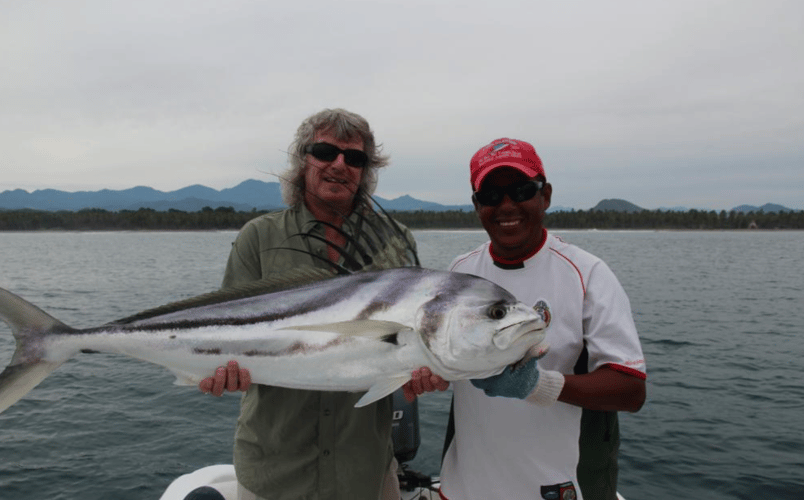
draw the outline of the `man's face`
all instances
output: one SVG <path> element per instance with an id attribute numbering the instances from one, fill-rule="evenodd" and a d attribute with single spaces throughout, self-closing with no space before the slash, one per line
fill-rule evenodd
<path id="1" fill-rule="evenodd" d="M 334 212 L 341 216 L 347 215 L 351 212 L 355 195 L 362 177 L 363 169 L 347 165 L 344 160 L 344 155 L 340 154 L 332 161 L 319 160 L 309 153 L 306 156 L 305 181 L 305 202 L 308 208 L 315 213 L 317 209 Z M 314 143 L 325 142 L 336 146 L 343 150 L 351 149 L 364 150 L 363 140 L 359 138 L 347 141 L 337 140 L 330 131 L 320 131 L 315 134 Z"/>
<path id="2" fill-rule="evenodd" d="M 512 260 L 521 259 L 533 252 L 541 243 L 545 210 L 549 207 L 552 192 L 550 184 L 545 183 L 544 187 L 531 199 L 515 203 L 506 193 L 501 203 L 495 206 L 487 206 L 474 201 L 475 208 L 481 222 L 492 242 L 494 253 L 500 257 Z M 512 168 L 503 167 L 495 170 L 486 176 L 481 186 L 481 190 L 499 187 L 507 187 L 530 179 L 522 173 Z"/>

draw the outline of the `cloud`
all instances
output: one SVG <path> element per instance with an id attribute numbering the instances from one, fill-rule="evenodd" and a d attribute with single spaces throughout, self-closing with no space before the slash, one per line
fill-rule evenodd
<path id="1" fill-rule="evenodd" d="M 714 0 L 579 2 L 394 1 L 294 2 L 208 1 L 162 2 L 148 1 L 129 3 L 99 1 L 4 3 L 0 9 L 0 109 L 1 189 L 93 189 L 149 185 L 166 191 L 197 183 L 220 189 L 283 170 L 286 150 L 301 119 L 325 107 L 344 107 L 366 116 L 393 162 L 381 176 L 379 193 L 387 198 L 404 194 L 442 203 L 465 203 L 468 198 L 467 163 L 473 152 L 496 137 L 508 136 L 531 141 L 542 155 L 562 206 L 591 207 L 603 197 L 621 197 L 647 207 L 686 205 L 719 209 L 741 204 L 774 202 L 801 209 L 804 148 L 804 66 L 800 64 L 804 37 L 798 25 L 804 4 L 783 0 L 763 2 Z"/>

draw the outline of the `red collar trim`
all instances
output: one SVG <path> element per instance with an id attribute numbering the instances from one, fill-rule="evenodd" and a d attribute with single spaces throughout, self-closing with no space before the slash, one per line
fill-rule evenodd
<path id="1" fill-rule="evenodd" d="M 495 254 L 492 242 L 489 246 L 489 252 L 492 259 L 498 267 L 507 268 L 522 268 L 524 262 L 532 257 L 542 249 L 547 239 L 547 229 L 543 227 L 541 242 L 534 250 L 522 258 L 516 259 L 505 259 Z"/>

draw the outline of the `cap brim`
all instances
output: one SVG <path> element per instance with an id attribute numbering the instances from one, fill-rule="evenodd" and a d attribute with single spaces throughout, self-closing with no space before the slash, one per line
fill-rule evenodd
<path id="1" fill-rule="evenodd" d="M 516 164 L 509 161 L 501 161 L 490 165 L 483 168 L 480 173 L 475 179 L 473 187 L 474 191 L 478 191 L 484 180 L 487 175 L 498 168 L 505 167 L 513 168 L 531 178 L 538 176 L 541 172 L 535 169 L 520 164 Z"/>

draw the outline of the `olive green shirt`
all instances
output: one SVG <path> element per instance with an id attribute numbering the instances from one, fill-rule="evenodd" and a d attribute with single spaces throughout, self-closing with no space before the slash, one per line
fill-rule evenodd
<path id="1" fill-rule="evenodd" d="M 265 499 L 350 500 L 377 500 L 393 454 L 391 435 L 392 399 L 388 397 L 362 408 L 353 408 L 362 393 L 308 391 L 253 384 L 243 396 L 235 435 L 234 462 L 238 481 L 248 490 Z M 305 206 L 259 216 L 248 222 L 242 229 L 233 245 L 224 275 L 223 288 L 261 279 L 300 266 L 327 267 L 327 262 L 296 251 L 277 249 L 283 247 L 311 251 L 326 260 L 327 244 L 312 238 L 290 237 L 296 233 L 311 232 L 324 238 L 324 225 L 310 223 L 316 219 Z M 349 219 L 366 231 L 371 230 L 353 214 Z M 352 235 L 357 231 L 353 225 L 344 224 L 341 229 Z M 409 230 L 403 229 L 410 245 L 415 245 Z"/>

